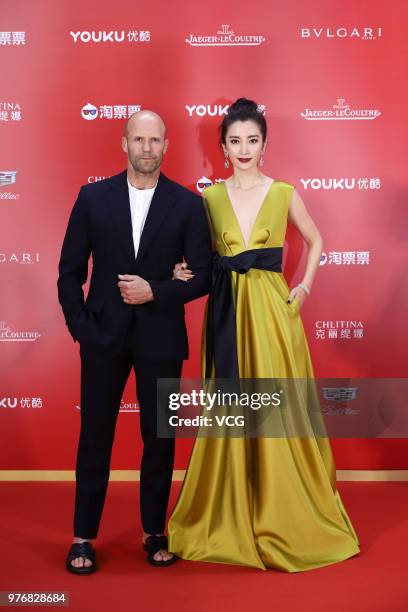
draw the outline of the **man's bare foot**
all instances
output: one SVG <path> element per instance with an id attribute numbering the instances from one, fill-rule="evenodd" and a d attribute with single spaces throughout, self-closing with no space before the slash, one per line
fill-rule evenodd
<path id="1" fill-rule="evenodd" d="M 72 561 L 71 560 L 71 565 L 78 568 L 83 567 L 90 567 L 93 563 L 88 559 L 84 557 L 77 557 L 77 558 Z M 73 541 L 73 543 L 81 543 L 86 542 L 91 540 L 81 539 L 83 538 L 81 538 L 75 537 Z"/>
<path id="2" fill-rule="evenodd" d="M 167 561 L 173 558 L 174 555 L 167 550 L 163 549 L 157 552 L 153 555 L 153 559 L 156 561 Z M 143 532 L 142 541 L 144 545 L 146 541 L 149 536 L 153 534 L 149 534 L 145 532 Z M 154 534 L 155 535 L 159 536 L 164 534 Z"/>

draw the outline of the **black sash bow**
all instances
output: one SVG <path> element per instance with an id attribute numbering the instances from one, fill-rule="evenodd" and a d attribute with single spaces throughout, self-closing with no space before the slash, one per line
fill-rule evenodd
<path id="1" fill-rule="evenodd" d="M 212 269 L 212 285 L 208 303 L 206 334 L 206 379 L 210 378 L 213 360 L 215 369 L 214 376 L 218 378 L 239 378 L 236 332 L 236 323 L 232 292 L 231 271 L 245 274 L 251 268 L 278 272 L 282 272 L 282 247 L 254 249 L 245 251 L 235 256 L 226 256 L 214 255 Z"/>

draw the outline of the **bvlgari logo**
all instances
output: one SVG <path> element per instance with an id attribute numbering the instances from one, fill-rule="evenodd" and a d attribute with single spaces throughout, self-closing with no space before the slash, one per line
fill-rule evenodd
<path id="1" fill-rule="evenodd" d="M 341 27 L 321 27 L 317 28 L 313 28 L 301 28 L 300 32 L 301 34 L 301 38 L 314 38 L 319 39 L 326 38 L 330 39 L 339 38 L 343 39 L 346 38 L 353 38 L 363 40 L 374 40 L 382 37 L 382 27 L 355 27 L 351 28 Z"/>
<path id="2" fill-rule="evenodd" d="M 38 252 L 11 252 L 0 252 L 0 264 L 18 264 L 27 265 L 38 264 L 40 261 L 40 257 Z"/>
<path id="3" fill-rule="evenodd" d="M 5 321 L 0 321 L 0 342 L 30 342 L 35 341 L 39 339 L 41 335 L 38 331 L 14 331 L 7 325 Z"/>
<path id="4" fill-rule="evenodd" d="M 373 120 L 382 114 L 378 109 L 353 109 L 343 98 L 339 98 L 336 105 L 335 103 L 331 108 L 325 109 L 312 109 L 306 108 L 300 115 L 307 120 Z"/>
<path id="5" fill-rule="evenodd" d="M 258 34 L 237 34 L 231 29 L 230 25 L 223 24 L 215 35 L 191 34 L 184 41 L 192 46 L 202 46 L 206 47 L 221 46 L 258 46 L 265 42 L 266 38 L 265 36 Z"/>

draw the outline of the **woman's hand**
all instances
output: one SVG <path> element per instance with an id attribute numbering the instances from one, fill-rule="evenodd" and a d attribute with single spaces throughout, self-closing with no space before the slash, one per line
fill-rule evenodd
<path id="1" fill-rule="evenodd" d="M 177 263 L 174 268 L 173 271 L 173 276 L 172 280 L 178 279 L 177 280 L 187 281 L 194 277 L 194 275 L 191 270 L 188 269 L 188 265 L 186 261 L 182 263 Z"/>
<path id="2" fill-rule="evenodd" d="M 291 303 L 296 296 L 296 298 L 299 304 L 300 309 L 301 308 L 308 294 L 307 293 L 302 287 L 298 286 L 296 286 L 290 291 L 288 299 L 288 303 Z"/>

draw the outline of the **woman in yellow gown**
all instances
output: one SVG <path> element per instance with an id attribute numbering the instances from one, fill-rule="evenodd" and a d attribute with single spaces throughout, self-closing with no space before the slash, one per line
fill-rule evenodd
<path id="1" fill-rule="evenodd" d="M 342 561 L 359 553 L 359 541 L 336 487 L 336 471 L 329 440 L 326 436 L 289 436 L 196 438 L 181 492 L 169 522 L 169 550 L 184 559 L 233 564 L 292 572 L 303 571 Z M 218 355 L 218 364 L 224 362 L 216 375 L 225 377 L 225 361 L 237 362 L 240 379 L 312 379 L 314 375 L 308 347 L 300 315 L 300 307 L 309 292 L 320 257 L 322 242 L 318 231 L 292 184 L 267 178 L 259 170 L 266 143 L 266 121 L 253 101 L 239 99 L 230 108 L 221 127 L 221 140 L 227 164 L 232 163 L 234 172 L 231 178 L 206 189 L 204 195 L 218 260 L 224 262 L 234 262 L 233 256 L 261 249 L 263 254 L 277 256 L 283 247 L 288 218 L 299 230 L 309 245 L 308 261 L 303 281 L 291 291 L 277 265 L 264 269 L 255 263 L 244 273 L 230 271 L 234 315 L 235 355 L 224 344 L 224 355 Z M 208 374 L 208 330 L 203 336 L 203 377 Z M 177 264 L 174 276 L 188 282 L 192 272 Z M 223 350 L 222 345 L 211 356 L 212 375 L 218 352 Z"/>

